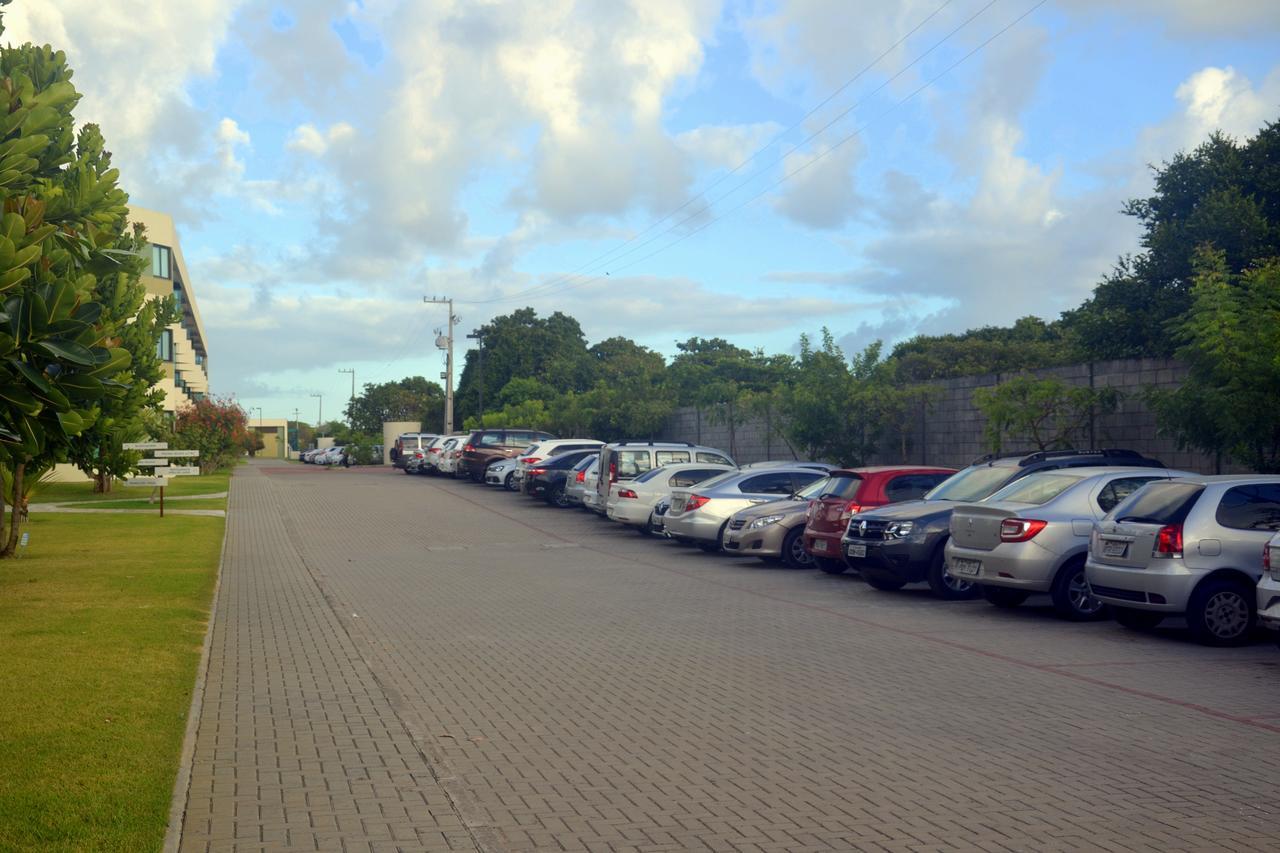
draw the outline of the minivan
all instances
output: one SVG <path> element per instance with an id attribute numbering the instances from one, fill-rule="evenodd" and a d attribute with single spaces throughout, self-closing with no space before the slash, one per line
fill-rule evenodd
<path id="1" fill-rule="evenodd" d="M 682 442 L 654 441 L 621 441 L 608 444 L 601 448 L 599 458 L 597 492 L 599 511 L 603 512 L 606 505 L 611 485 L 616 482 L 632 479 L 654 468 L 669 464 L 696 462 L 724 465 L 736 467 L 736 463 L 723 450 Z"/>

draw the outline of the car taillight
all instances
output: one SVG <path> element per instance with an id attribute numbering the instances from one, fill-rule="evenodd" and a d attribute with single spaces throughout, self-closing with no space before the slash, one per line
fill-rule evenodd
<path id="1" fill-rule="evenodd" d="M 472 444 L 466 444 L 463 448 L 463 452 L 474 452 L 475 448 Z"/>
<path id="2" fill-rule="evenodd" d="M 1001 521 L 1000 536 L 1002 542 L 1024 542 L 1033 538 L 1046 527 L 1047 522 L 1043 520 L 1008 518 Z"/>
<path id="3" fill-rule="evenodd" d="M 537 476 L 546 473 L 547 469 L 543 468 L 530 468 L 527 473 L 531 476 Z"/>
<path id="4" fill-rule="evenodd" d="M 628 489 L 622 489 L 618 491 L 618 497 L 628 499 L 635 499 L 639 496 L 632 490 Z"/>
<path id="5" fill-rule="evenodd" d="M 535 463 L 540 461 L 542 459 L 539 457 L 528 456 L 530 457 L 522 457 L 519 461 L 527 465 Z"/>
<path id="6" fill-rule="evenodd" d="M 849 501 L 841 510 L 840 521 L 845 521 L 851 517 L 851 516 L 860 512 L 862 508 L 856 501 Z"/>
<path id="7" fill-rule="evenodd" d="M 420 451 L 415 451 L 414 456 L 419 459 L 424 458 L 424 454 Z"/>
<path id="8" fill-rule="evenodd" d="M 1183 552 L 1183 529 L 1181 525 L 1172 524 L 1163 526 L 1156 534 L 1155 555 L 1180 556 Z"/>
<path id="9" fill-rule="evenodd" d="M 685 512 L 693 511 L 708 503 L 710 499 L 709 497 L 694 494 L 689 497 L 686 502 L 684 508 Z"/>
<path id="10" fill-rule="evenodd" d="M 577 472 L 575 479 L 577 483 L 585 483 L 585 478 L 586 474 L 585 470 Z"/>

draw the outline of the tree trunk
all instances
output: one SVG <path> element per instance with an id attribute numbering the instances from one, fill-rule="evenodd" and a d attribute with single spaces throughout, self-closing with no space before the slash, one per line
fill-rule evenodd
<path id="1" fill-rule="evenodd" d="M 15 555 L 19 537 L 19 529 L 21 521 L 23 474 L 24 476 L 25 462 L 18 462 L 15 467 L 13 473 L 13 492 L 11 501 L 10 526 L 7 544 L 0 553 L 0 558 L 10 558 Z"/>

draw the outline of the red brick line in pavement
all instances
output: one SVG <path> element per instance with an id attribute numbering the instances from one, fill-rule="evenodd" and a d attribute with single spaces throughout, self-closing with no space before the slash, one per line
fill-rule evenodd
<path id="1" fill-rule="evenodd" d="M 1026 669 L 1058 676 L 1067 679 L 1109 689 L 1198 713 L 1207 716 L 1279 734 L 1280 723 L 1268 723 L 1256 717 L 1242 716 L 1204 705 L 1112 682 L 1066 669 L 1069 665 L 1041 664 L 939 637 L 927 632 L 915 631 L 885 624 L 820 605 L 811 604 L 706 577 L 705 574 L 681 570 L 585 544 L 537 526 L 463 494 L 444 489 L 436 484 L 430 484 L 442 491 L 516 523 L 526 528 L 563 542 L 571 542 L 583 549 L 614 559 L 619 559 L 750 595 L 823 613 L 848 621 L 941 646 L 982 656 Z"/>

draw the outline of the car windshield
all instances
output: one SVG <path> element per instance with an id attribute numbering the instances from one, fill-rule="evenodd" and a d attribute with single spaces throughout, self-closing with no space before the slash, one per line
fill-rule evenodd
<path id="1" fill-rule="evenodd" d="M 983 500 L 1006 483 L 1011 473 L 1011 468 L 982 465 L 969 468 L 961 471 L 944 481 L 924 496 L 925 500 L 961 501 L 966 502 Z"/>
<path id="2" fill-rule="evenodd" d="M 1035 505 L 1041 505 L 1055 498 L 1084 478 L 1062 473 L 1045 473 L 1028 476 L 1009 485 L 991 495 L 990 500 L 994 502 L 1014 502 Z"/>
<path id="3" fill-rule="evenodd" d="M 815 485 L 822 483 L 824 489 L 816 496 L 820 499 L 832 498 L 847 499 L 853 498 L 857 491 L 862 478 L 858 475 L 841 474 L 815 481 Z"/>
<path id="4" fill-rule="evenodd" d="M 829 484 L 832 478 L 823 477 L 800 489 L 796 494 L 796 499 L 809 500 L 820 497 L 824 488 Z"/>

